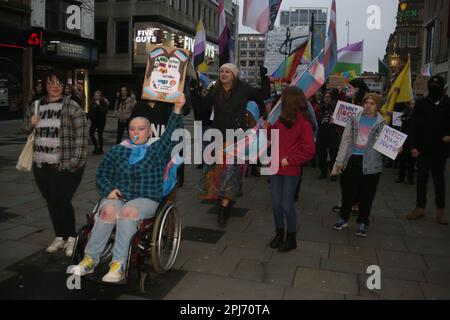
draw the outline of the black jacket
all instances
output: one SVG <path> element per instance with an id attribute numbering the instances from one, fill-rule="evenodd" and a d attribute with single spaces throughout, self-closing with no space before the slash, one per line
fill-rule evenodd
<path id="1" fill-rule="evenodd" d="M 214 117 L 212 127 L 219 130 L 224 134 L 226 133 L 226 129 L 239 129 L 237 128 L 247 129 L 247 104 L 249 101 L 253 101 L 257 103 L 259 107 L 261 116 L 266 117 L 263 99 L 259 90 L 242 81 L 238 80 L 235 87 L 232 90 L 229 99 L 225 99 L 217 89 L 215 91 L 202 99 L 205 99 L 205 105 L 208 110 L 214 110 Z"/>
<path id="2" fill-rule="evenodd" d="M 107 113 L 109 105 L 103 98 L 98 106 L 95 102 L 96 101 L 92 101 L 89 108 L 88 117 L 91 121 L 95 121 L 106 120 Z"/>
<path id="3" fill-rule="evenodd" d="M 450 98 L 446 95 L 441 98 L 441 99 L 436 106 L 431 99 L 427 97 L 420 99 L 417 101 L 410 120 L 409 127 L 409 149 L 418 149 L 420 154 L 442 155 L 447 156 L 450 146 L 450 145 L 441 140 L 446 136 L 450 136 Z"/>

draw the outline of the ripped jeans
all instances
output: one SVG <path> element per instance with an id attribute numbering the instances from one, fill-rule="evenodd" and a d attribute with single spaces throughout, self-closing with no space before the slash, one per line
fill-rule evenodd
<path id="1" fill-rule="evenodd" d="M 136 232 L 139 224 L 139 220 L 154 218 L 159 203 L 149 199 L 143 198 L 138 198 L 127 202 L 120 200 L 115 200 L 105 199 L 101 202 L 99 211 L 96 216 L 96 221 L 89 240 L 85 250 L 85 254 L 92 258 L 95 265 L 97 265 L 105 247 L 115 226 L 116 226 L 115 241 L 114 245 L 112 262 L 122 262 L 122 272 L 126 266 L 128 251 L 131 239 Z"/>

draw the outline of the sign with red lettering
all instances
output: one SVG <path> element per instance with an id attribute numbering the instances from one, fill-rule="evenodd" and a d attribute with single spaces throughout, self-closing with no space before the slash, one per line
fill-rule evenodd
<path id="1" fill-rule="evenodd" d="M 356 115 L 358 113 L 364 109 L 360 106 L 356 105 L 342 101 L 338 101 L 333 115 L 332 122 L 333 123 L 340 126 L 345 127 L 347 122 L 351 117 Z"/>
<path id="2" fill-rule="evenodd" d="M 382 130 L 377 140 L 374 145 L 373 149 L 394 160 L 395 160 L 399 153 L 407 137 L 407 135 L 390 127 L 385 125 Z"/>

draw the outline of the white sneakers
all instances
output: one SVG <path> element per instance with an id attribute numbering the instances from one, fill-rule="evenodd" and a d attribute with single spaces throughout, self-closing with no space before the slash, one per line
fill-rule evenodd
<path id="1" fill-rule="evenodd" d="M 65 248 L 65 242 L 62 237 L 56 237 L 49 247 L 46 248 L 46 252 L 49 253 L 55 253 Z"/>
<path id="2" fill-rule="evenodd" d="M 109 272 L 105 275 L 102 279 L 103 282 L 112 283 L 116 283 L 121 281 L 126 278 L 125 277 L 125 273 L 122 269 L 122 265 L 121 262 L 116 261 L 111 263 Z"/>
<path id="3" fill-rule="evenodd" d="M 75 237 L 69 237 L 67 240 L 65 248 L 65 253 L 66 257 L 71 257 L 73 253 L 75 243 L 76 239 Z"/>
<path id="4" fill-rule="evenodd" d="M 49 253 L 55 253 L 61 250 L 65 249 L 65 254 L 67 257 L 71 257 L 73 253 L 75 243 L 76 239 L 75 237 L 69 237 L 66 242 L 62 237 L 56 237 L 49 247 L 46 248 L 46 252 Z"/>
<path id="5" fill-rule="evenodd" d="M 69 267 L 68 273 L 74 274 L 80 276 L 82 276 L 93 273 L 94 271 L 95 266 L 93 261 L 91 257 L 87 255 L 85 255 L 84 259 L 77 265 L 73 265 Z"/>

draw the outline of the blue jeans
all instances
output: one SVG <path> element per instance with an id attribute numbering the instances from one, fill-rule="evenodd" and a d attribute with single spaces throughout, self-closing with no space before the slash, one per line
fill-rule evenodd
<path id="1" fill-rule="evenodd" d="M 284 221 L 286 218 L 287 226 L 287 231 L 292 233 L 297 231 L 297 219 L 294 204 L 294 199 L 297 186 L 300 180 L 300 176 L 286 176 L 274 175 L 271 178 L 272 205 L 276 230 L 277 229 L 285 229 L 285 225 Z"/>
<path id="2" fill-rule="evenodd" d="M 113 262 L 117 261 L 122 263 L 122 267 L 125 268 L 127 260 L 128 251 L 131 239 L 136 232 L 138 227 L 139 220 L 154 218 L 159 203 L 149 199 L 143 198 L 139 198 L 127 202 L 116 200 L 105 199 L 101 202 L 99 211 L 96 216 L 96 221 L 89 240 L 85 250 L 85 254 L 91 257 L 95 265 L 97 265 L 105 247 L 115 226 L 116 226 L 115 241 L 113 251 Z M 135 208 L 139 214 L 135 217 L 125 216 L 126 208 Z M 112 213 L 107 219 L 105 215 L 107 209 L 109 214 Z"/>

